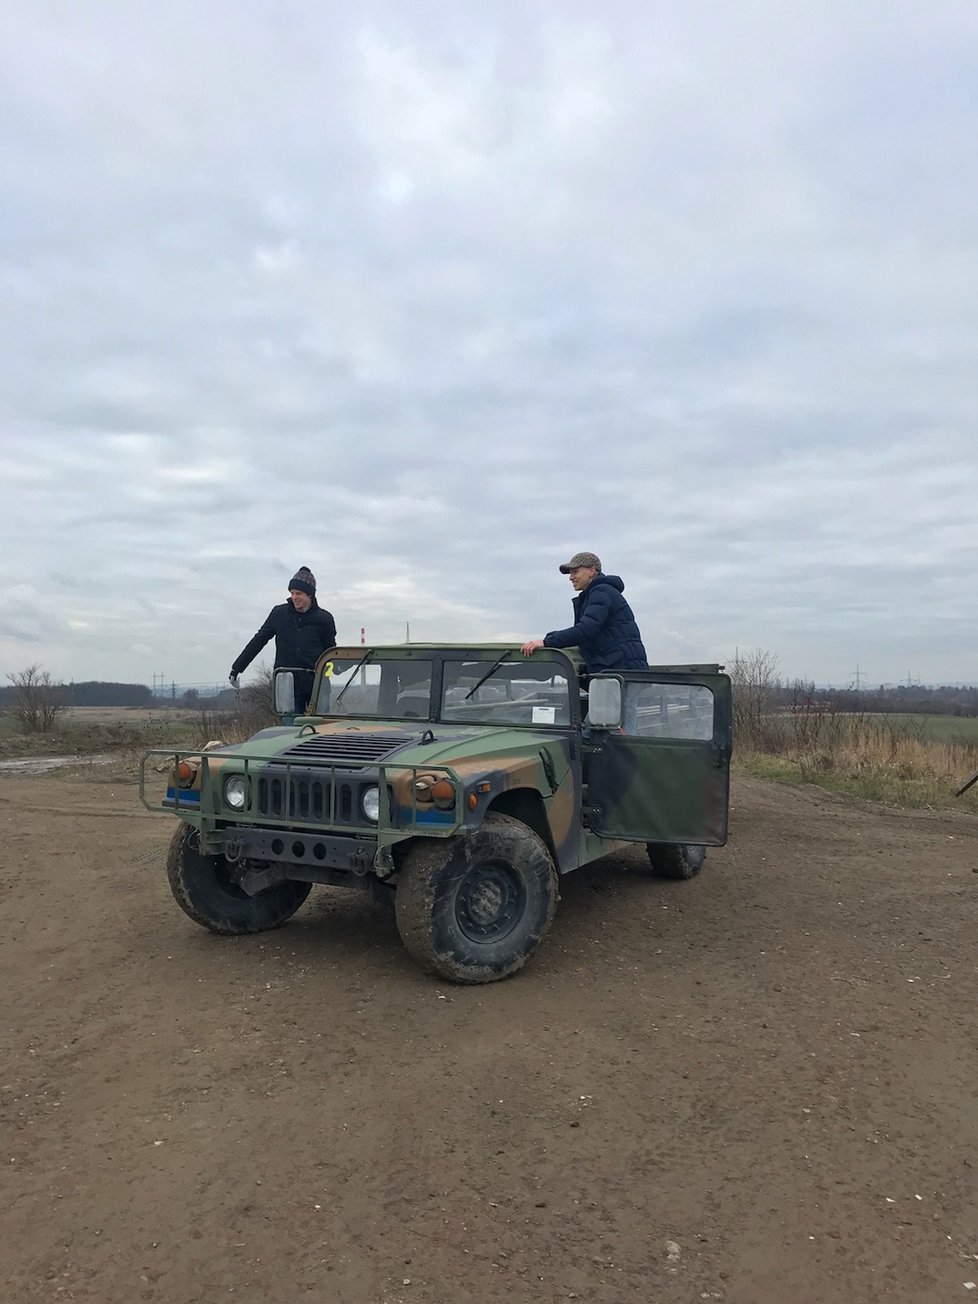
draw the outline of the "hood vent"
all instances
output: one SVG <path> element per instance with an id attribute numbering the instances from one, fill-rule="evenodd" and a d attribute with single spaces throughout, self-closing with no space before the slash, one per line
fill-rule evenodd
<path id="1" fill-rule="evenodd" d="M 415 734 L 373 733 L 349 731 L 344 733 L 318 735 L 305 738 L 282 754 L 279 760 L 298 758 L 308 761 L 345 762 L 356 764 L 368 764 L 382 761 L 406 745 L 417 741 Z"/>

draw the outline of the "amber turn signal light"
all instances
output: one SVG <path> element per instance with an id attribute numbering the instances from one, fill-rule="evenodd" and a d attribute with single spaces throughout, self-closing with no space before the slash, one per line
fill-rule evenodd
<path id="1" fill-rule="evenodd" d="M 431 795 L 436 805 L 440 807 L 449 807 L 454 805 L 455 799 L 455 787 L 448 779 L 440 779 L 431 786 Z"/>

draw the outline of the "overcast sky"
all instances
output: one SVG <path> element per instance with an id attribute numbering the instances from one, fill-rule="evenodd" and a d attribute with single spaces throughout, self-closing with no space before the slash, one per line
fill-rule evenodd
<path id="1" fill-rule="evenodd" d="M 845 683 L 857 666 L 870 682 L 978 680 L 978 419 L 978 7 L 972 0 L 775 2 L 382 4 L 5 0 L 0 22 L 0 674 L 39 662 L 63 679 L 219 681 L 301 563 L 311 567 L 343 641 L 416 639 L 523 639 L 571 624 L 570 585 L 556 567 L 581 548 L 623 578 L 652 661 L 725 660 L 739 647 L 771 651 L 784 674 Z"/>

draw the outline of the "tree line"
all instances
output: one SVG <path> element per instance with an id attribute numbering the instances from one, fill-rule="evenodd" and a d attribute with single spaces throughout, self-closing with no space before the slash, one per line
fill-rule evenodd
<path id="1" fill-rule="evenodd" d="M 109 681 L 84 681 L 67 684 L 54 680 L 48 671 L 37 663 L 7 676 L 8 684 L 0 687 L 0 715 L 6 716 L 25 732 L 46 732 L 52 729 L 57 719 L 67 710 L 80 707 L 149 708 L 183 707 L 196 710 L 225 709 L 235 701 L 234 691 L 230 688 L 211 695 L 204 696 L 196 689 L 190 688 L 178 698 L 158 699 L 147 685 Z"/>
<path id="2" fill-rule="evenodd" d="M 821 706 L 830 711 L 842 713 L 922 714 L 930 715 L 978 716 L 978 686 L 968 685 L 927 686 L 923 685 L 880 685 L 876 688 L 819 688 L 812 683 L 778 684 L 771 689 L 771 705 L 776 708 L 789 708 L 803 701 Z"/>
<path id="3" fill-rule="evenodd" d="M 154 704 L 153 694 L 147 685 L 106 681 L 87 681 L 67 684 L 50 682 L 43 686 L 55 690 L 66 706 L 133 707 L 148 707 Z M 21 685 L 18 681 L 28 677 L 31 685 L 39 674 L 45 674 L 40 667 L 31 667 L 28 671 L 9 676 L 10 684 L 0 688 L 0 710 L 13 704 L 19 698 Z"/>

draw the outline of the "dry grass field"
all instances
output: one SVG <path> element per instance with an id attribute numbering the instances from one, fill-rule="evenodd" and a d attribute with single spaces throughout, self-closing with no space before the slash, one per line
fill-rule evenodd
<path id="1" fill-rule="evenodd" d="M 78 756 L 116 752 L 131 754 L 157 746 L 196 746 L 214 736 L 211 730 L 233 724 L 232 717 L 213 712 L 190 711 L 179 708 L 152 708 L 82 707 L 63 711 L 50 731 L 25 734 L 17 730 L 9 717 L 0 717 L 0 757 L 55 756 L 59 755 Z"/>

